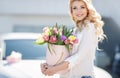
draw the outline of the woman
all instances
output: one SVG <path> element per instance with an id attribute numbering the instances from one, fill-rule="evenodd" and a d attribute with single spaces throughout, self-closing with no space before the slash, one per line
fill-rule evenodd
<path id="1" fill-rule="evenodd" d="M 98 45 L 98 42 L 104 39 L 104 35 L 102 27 L 103 27 L 103 21 L 101 20 L 101 16 L 97 13 L 90 0 L 70 0 L 70 10 L 71 16 L 76 25 L 75 29 L 74 30 L 74 35 L 75 33 L 79 40 L 79 42 L 77 44 L 73 45 L 72 50 L 72 52 L 73 54 L 65 60 L 65 61 L 58 65 L 52 66 L 48 66 L 45 63 L 41 65 L 41 69 L 43 74 L 50 76 L 55 74 L 57 72 L 63 70 L 68 69 L 68 72 L 61 75 L 60 77 L 63 78 L 95 78 L 94 71 L 94 62 L 95 52 Z"/>

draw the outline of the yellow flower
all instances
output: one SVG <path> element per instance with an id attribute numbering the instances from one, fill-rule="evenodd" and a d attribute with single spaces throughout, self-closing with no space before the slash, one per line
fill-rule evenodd
<path id="1" fill-rule="evenodd" d="M 71 37 L 70 35 L 68 39 L 71 41 L 75 40 L 77 38 L 75 36 L 71 35 Z"/>
<path id="2" fill-rule="evenodd" d="M 51 33 L 49 28 L 47 27 L 46 26 L 43 30 L 44 34 L 48 36 L 51 34 L 49 33 Z"/>
<path id="3" fill-rule="evenodd" d="M 42 34 L 39 34 L 38 39 L 35 41 L 40 44 L 41 44 L 45 42 L 45 41 Z"/>

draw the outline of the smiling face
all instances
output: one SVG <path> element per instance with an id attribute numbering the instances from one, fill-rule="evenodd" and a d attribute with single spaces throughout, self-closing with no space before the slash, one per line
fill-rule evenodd
<path id="1" fill-rule="evenodd" d="M 77 20 L 81 21 L 81 20 L 85 19 L 86 15 L 87 17 L 88 12 L 87 8 L 84 2 L 82 1 L 76 1 L 78 0 L 74 1 L 71 5 L 71 13 L 74 19 Z"/>

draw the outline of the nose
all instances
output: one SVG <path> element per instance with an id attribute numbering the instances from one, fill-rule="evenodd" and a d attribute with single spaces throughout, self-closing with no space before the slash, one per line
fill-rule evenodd
<path id="1" fill-rule="evenodd" d="M 83 11 L 81 9 L 77 9 L 77 12 L 81 13 Z"/>
<path id="2" fill-rule="evenodd" d="M 81 8 L 80 10 L 79 8 L 77 11 L 78 14 L 81 14 L 82 12 Z"/>

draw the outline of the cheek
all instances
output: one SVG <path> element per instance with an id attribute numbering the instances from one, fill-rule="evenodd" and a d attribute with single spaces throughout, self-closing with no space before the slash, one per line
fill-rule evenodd
<path id="1" fill-rule="evenodd" d="M 87 15 L 88 15 L 88 11 L 84 11 L 84 14 Z"/>
<path id="2" fill-rule="evenodd" d="M 76 11 L 72 11 L 73 16 L 75 13 L 76 15 Z"/>
<path id="3" fill-rule="evenodd" d="M 73 12 L 72 15 L 74 18 L 76 16 L 76 12 Z"/>

